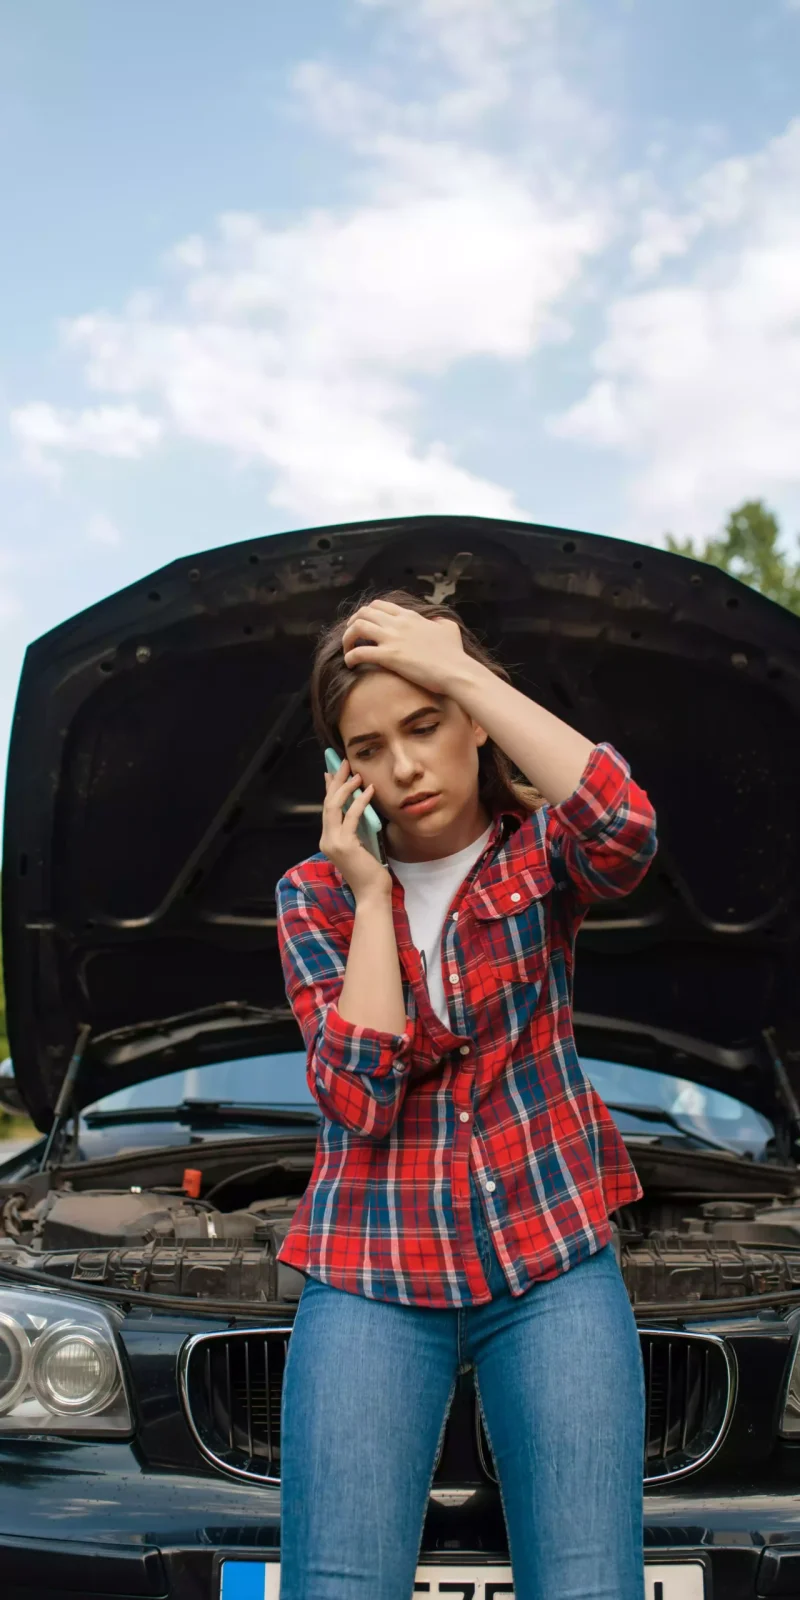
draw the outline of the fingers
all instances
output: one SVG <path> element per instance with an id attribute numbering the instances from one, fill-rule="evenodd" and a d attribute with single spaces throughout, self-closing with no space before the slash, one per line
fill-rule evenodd
<path id="1" fill-rule="evenodd" d="M 383 599 L 377 598 L 368 602 L 353 614 L 353 618 L 381 612 L 390 616 L 397 615 L 408 609 Z"/>
<path id="2" fill-rule="evenodd" d="M 343 778 L 343 776 L 349 764 L 344 761 L 335 776 L 325 772 L 326 794 L 323 804 L 323 810 L 332 813 L 335 819 L 341 813 L 346 800 L 359 786 L 361 782 L 361 775 L 357 772 Z M 375 785 L 369 785 L 372 790 Z"/>
<path id="3" fill-rule="evenodd" d="M 327 788 L 326 801 L 334 805 L 341 804 L 347 794 L 359 786 L 360 775 L 356 773 L 345 776 L 341 767 L 335 776 L 326 774 L 326 784 Z"/>
<path id="4" fill-rule="evenodd" d="M 369 608 L 364 608 L 356 613 L 349 621 L 343 635 L 343 640 L 352 635 L 368 635 L 379 634 L 383 626 L 388 619 L 386 614 L 381 615 L 374 612 Z"/>
<path id="5" fill-rule="evenodd" d="M 342 816 L 343 826 L 352 821 L 351 831 L 354 831 L 355 825 L 368 804 L 374 792 L 374 784 L 369 783 L 359 796 L 354 799 L 346 814 Z"/>
<path id="6" fill-rule="evenodd" d="M 357 827 L 365 809 L 374 795 L 374 784 L 370 783 L 352 802 L 346 811 L 344 808 L 347 800 L 361 784 L 361 775 L 356 772 L 345 778 L 343 782 L 338 782 L 348 764 L 344 762 L 335 775 L 325 772 L 326 794 L 323 806 L 323 822 L 319 848 L 329 856 L 339 845 L 349 849 L 355 840 Z"/>
<path id="7" fill-rule="evenodd" d="M 371 800 L 374 792 L 374 785 L 368 785 L 359 797 L 355 799 L 347 811 L 342 813 L 340 820 L 340 827 L 338 836 L 343 846 L 350 847 L 356 843 L 358 825 L 361 820 L 364 810 Z"/>

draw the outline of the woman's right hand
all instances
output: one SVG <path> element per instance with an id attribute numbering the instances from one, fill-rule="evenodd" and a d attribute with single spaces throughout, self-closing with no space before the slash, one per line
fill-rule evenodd
<path id="1" fill-rule="evenodd" d="M 368 784 L 361 797 L 354 800 L 347 812 L 343 812 L 344 801 L 361 785 L 359 773 L 350 774 L 349 764 L 345 759 L 335 775 L 325 772 L 326 794 L 323 806 L 323 822 L 319 848 L 337 867 L 358 901 L 381 894 L 391 896 L 391 878 L 388 869 L 374 858 L 370 851 L 363 846 L 356 832 L 357 824 L 374 791 L 374 785 Z"/>

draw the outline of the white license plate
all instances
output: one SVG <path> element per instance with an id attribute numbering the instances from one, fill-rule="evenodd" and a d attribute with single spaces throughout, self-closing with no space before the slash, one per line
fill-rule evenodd
<path id="1" fill-rule="evenodd" d="M 510 1566 L 456 1566 L 440 1565 L 421 1565 L 416 1572 L 414 1596 L 428 1596 L 432 1600 L 515 1600 Z M 221 1564 L 221 1600 L 279 1600 L 280 1567 L 278 1562 L 239 1560 L 223 1560 Z M 645 1568 L 645 1600 L 705 1600 L 704 1565 L 696 1561 L 662 1563 L 648 1562 Z"/>

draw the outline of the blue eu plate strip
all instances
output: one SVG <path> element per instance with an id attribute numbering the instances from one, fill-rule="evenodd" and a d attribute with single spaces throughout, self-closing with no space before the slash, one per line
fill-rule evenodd
<path id="1" fill-rule="evenodd" d="M 265 1563 L 257 1561 L 247 1561 L 223 1560 L 222 1567 L 221 1600 L 271 1600 L 278 1595 L 279 1581 L 279 1563 Z"/>

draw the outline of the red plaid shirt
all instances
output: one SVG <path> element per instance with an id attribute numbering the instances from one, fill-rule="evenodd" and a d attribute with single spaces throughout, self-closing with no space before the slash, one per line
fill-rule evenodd
<path id="1" fill-rule="evenodd" d="M 393 913 L 407 1020 L 401 1035 L 352 1024 L 337 1012 L 353 925 L 354 896 L 333 864 L 320 852 L 291 869 L 277 884 L 278 934 L 287 995 L 306 1042 L 308 1084 L 324 1115 L 311 1177 L 278 1258 L 335 1287 L 371 1298 L 428 1307 L 476 1306 L 491 1298 L 472 1232 L 469 1172 L 477 1178 L 494 1244 L 513 1295 L 520 1295 L 534 1282 L 555 1276 L 601 1249 L 611 1239 L 609 1213 L 639 1198 L 641 1187 L 612 1117 L 582 1071 L 574 1042 L 571 1011 L 575 936 L 591 901 L 630 892 L 643 876 L 657 846 L 652 804 L 612 746 L 594 747 L 576 791 L 557 807 L 497 813 L 486 847 L 457 890 L 443 925 L 442 956 L 450 1022 L 447 1028 L 431 1007 L 419 953 L 412 945 L 402 886 L 393 873 Z"/>

